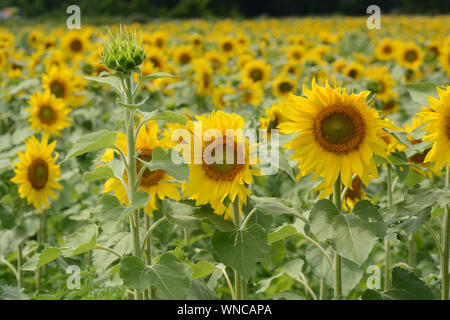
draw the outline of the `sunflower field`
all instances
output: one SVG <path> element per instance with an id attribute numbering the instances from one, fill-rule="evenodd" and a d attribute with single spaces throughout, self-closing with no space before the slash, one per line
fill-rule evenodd
<path id="1" fill-rule="evenodd" d="M 450 283 L 450 16 L 383 16 L 383 29 L 368 29 L 365 17 L 327 17 L 194 20 L 171 20 L 137 24 L 83 25 L 79 30 L 53 24 L 0 26 L 0 299 L 65 300 L 69 299 L 202 300 L 448 300 Z"/>

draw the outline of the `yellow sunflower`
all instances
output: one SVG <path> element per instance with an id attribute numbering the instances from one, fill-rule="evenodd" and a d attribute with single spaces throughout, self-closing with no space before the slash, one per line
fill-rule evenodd
<path id="1" fill-rule="evenodd" d="M 53 189 L 60 189 L 63 187 L 56 181 L 60 176 L 60 166 L 56 164 L 57 156 L 51 157 L 57 142 L 55 141 L 48 145 L 48 136 L 45 135 L 40 143 L 33 135 L 25 142 L 26 148 L 25 153 L 19 152 L 18 154 L 20 161 L 13 164 L 17 167 L 14 170 L 16 175 L 10 180 L 14 183 L 19 184 L 19 192 L 20 198 L 26 198 L 28 204 L 31 204 L 41 212 L 44 207 L 49 208 L 48 196 L 55 200 L 57 197 Z"/>
<path id="2" fill-rule="evenodd" d="M 78 91 L 78 86 L 82 84 L 83 80 L 74 75 L 70 69 L 66 68 L 60 68 L 53 66 L 48 74 L 44 74 L 42 78 L 43 86 L 44 90 L 48 90 L 54 95 L 58 98 L 63 99 L 64 101 L 72 106 L 75 106 L 79 104 L 80 96 L 75 95 L 75 92 Z"/>
<path id="3" fill-rule="evenodd" d="M 294 79 L 287 76 L 283 74 L 281 74 L 275 78 L 272 84 L 272 91 L 273 95 L 277 98 L 284 98 L 288 96 L 290 94 L 295 92 L 297 88 L 297 83 Z"/>
<path id="4" fill-rule="evenodd" d="M 375 52 L 377 59 L 385 61 L 395 58 L 396 44 L 397 43 L 393 40 L 388 38 L 384 38 L 378 45 L 375 49 Z"/>
<path id="5" fill-rule="evenodd" d="M 241 206 L 246 204 L 247 196 L 251 193 L 245 184 L 252 184 L 252 175 L 259 173 L 254 169 L 250 169 L 250 148 L 248 139 L 243 136 L 244 120 L 241 116 L 233 113 L 232 115 L 219 111 L 213 111 L 209 117 L 197 117 L 201 124 L 201 130 L 189 130 L 194 133 L 192 138 L 202 142 L 202 149 L 197 152 L 192 146 L 190 155 L 184 155 L 189 164 L 189 180 L 182 185 L 182 189 L 185 196 L 196 201 L 196 205 L 210 204 L 217 214 L 230 218 L 232 214 L 231 205 L 225 206 L 224 201 L 227 196 L 233 203 L 238 196 Z M 223 161 L 216 162 L 214 150 L 222 150 Z M 236 136 L 227 136 L 227 130 L 238 130 Z M 226 163 L 227 158 L 232 158 L 231 163 Z M 207 148 L 211 151 L 209 155 L 205 150 Z"/>
<path id="6" fill-rule="evenodd" d="M 210 93 L 214 85 L 213 80 L 213 72 L 211 67 L 208 61 L 204 59 L 197 59 L 193 62 L 195 75 L 194 80 L 197 85 L 197 94 L 201 96 L 205 96 Z"/>
<path id="7" fill-rule="evenodd" d="M 385 103 L 398 98 L 398 93 L 393 90 L 394 85 L 395 87 L 395 82 L 392 77 L 388 70 L 386 66 L 373 66 L 368 68 L 367 74 L 368 84 L 368 89 L 374 93 L 379 100 Z"/>
<path id="8" fill-rule="evenodd" d="M 443 49 L 439 59 L 441 64 L 443 68 L 447 73 L 447 75 L 450 75 L 450 47 Z"/>
<path id="9" fill-rule="evenodd" d="M 343 74 L 355 80 L 356 80 L 360 79 L 363 75 L 364 73 L 364 69 L 363 65 L 355 61 L 354 61 L 350 63 L 343 68 Z"/>
<path id="10" fill-rule="evenodd" d="M 63 38 L 61 43 L 61 47 L 65 55 L 69 57 L 76 57 L 82 55 L 90 49 L 89 35 L 88 34 L 78 30 L 73 30 L 66 33 Z"/>
<path id="11" fill-rule="evenodd" d="M 262 86 L 258 83 L 254 83 L 244 82 L 238 87 L 239 93 L 240 103 L 244 105 L 250 104 L 256 107 L 257 106 L 263 101 L 264 95 L 264 91 Z"/>
<path id="12" fill-rule="evenodd" d="M 302 63 L 304 60 L 306 56 L 306 53 L 304 47 L 299 45 L 293 45 L 295 46 L 290 46 L 287 51 L 287 54 L 288 60 L 293 61 L 294 61 L 297 63 Z"/>
<path id="13" fill-rule="evenodd" d="M 433 142 L 433 146 L 426 156 L 424 162 L 435 162 L 435 166 L 439 170 L 446 164 L 450 164 L 450 86 L 447 86 L 445 90 L 437 88 L 439 99 L 436 99 L 432 97 L 428 97 L 428 100 L 431 110 L 424 111 L 417 114 L 427 123 L 422 127 L 427 133 L 423 138 L 424 141 Z"/>
<path id="14" fill-rule="evenodd" d="M 221 109 L 229 105 L 234 104 L 227 96 L 230 96 L 235 94 L 235 90 L 231 87 L 221 86 L 217 86 L 213 89 L 212 96 L 212 105 L 217 108 Z"/>
<path id="15" fill-rule="evenodd" d="M 340 174 L 344 186 L 351 186 L 352 175 L 356 173 L 366 186 L 369 181 L 369 174 L 377 177 L 377 170 L 373 157 L 374 153 L 385 157 L 385 142 L 377 135 L 377 131 L 385 126 L 385 121 L 381 120 L 375 110 L 368 107 L 366 99 L 371 92 L 365 91 L 358 94 L 348 94 L 344 88 L 331 89 L 327 83 L 325 87 L 318 86 L 313 78 L 311 91 L 304 84 L 303 91 L 305 97 L 291 96 L 289 100 L 282 104 L 282 110 L 288 119 L 278 126 L 282 134 L 299 134 L 283 147 L 296 151 L 291 159 L 299 161 L 300 177 L 315 172 L 314 179 L 321 177 L 325 180 L 319 187 L 328 190 L 321 195 L 326 197 Z"/>
<path id="16" fill-rule="evenodd" d="M 34 129 L 38 132 L 44 131 L 45 134 L 59 136 L 63 128 L 69 127 L 71 123 L 71 119 L 66 116 L 70 113 L 70 110 L 62 99 L 57 98 L 47 90 L 43 93 L 37 92 L 31 96 L 28 102 L 31 106 L 25 109 L 30 113 L 29 121 L 31 124 L 31 129 Z"/>
<path id="17" fill-rule="evenodd" d="M 219 40 L 219 48 L 222 53 L 223 54 L 228 58 L 230 58 L 234 56 L 236 52 L 236 43 L 234 38 L 230 36 L 226 36 Z"/>
<path id="18" fill-rule="evenodd" d="M 208 60 L 212 67 L 215 73 L 223 74 L 226 73 L 226 65 L 227 61 L 225 57 L 214 50 L 210 51 L 208 51 L 205 55 L 206 60 Z"/>
<path id="19" fill-rule="evenodd" d="M 181 65 L 185 65 L 190 64 L 194 57 L 193 51 L 191 46 L 180 46 L 176 48 L 175 49 L 173 53 L 173 60 L 179 64 Z"/>
<path id="20" fill-rule="evenodd" d="M 401 44 L 397 51 L 396 56 L 398 64 L 399 64 L 409 70 L 416 70 L 422 65 L 423 61 L 423 51 L 413 42 L 409 42 Z"/>
<path id="21" fill-rule="evenodd" d="M 243 82 L 258 83 L 263 85 L 269 81 L 271 68 L 269 64 L 268 64 L 263 61 L 257 60 L 253 60 L 246 63 L 242 71 L 241 78 Z"/>
<path id="22" fill-rule="evenodd" d="M 352 180 L 352 182 L 351 187 L 348 188 L 345 194 L 344 200 L 342 204 L 343 205 L 343 209 L 348 212 L 352 211 L 356 203 L 362 200 L 368 199 L 366 193 L 363 188 L 363 184 L 361 180 L 358 176 L 355 176 Z"/>
<path id="23" fill-rule="evenodd" d="M 170 183 L 174 178 L 162 170 L 151 171 L 145 168 L 138 190 L 146 191 L 151 197 L 144 210 L 149 216 L 154 210 L 158 210 L 156 202 L 157 198 L 161 199 L 168 198 L 179 201 L 181 198 L 177 188 L 181 185 L 178 183 Z M 139 131 L 136 141 L 136 151 L 140 150 L 139 159 L 146 161 L 151 161 L 153 150 L 157 147 L 164 147 L 157 137 L 158 131 L 158 126 L 156 121 L 148 121 Z M 129 205 L 127 193 L 121 182 L 115 178 L 110 178 L 105 182 L 104 193 L 113 192 L 120 202 Z M 125 134 L 119 132 L 117 136 L 115 144 L 127 156 L 127 143 Z M 110 149 L 106 151 L 102 158 L 105 163 L 112 160 L 114 151 Z M 143 166 L 142 162 L 137 161 L 136 172 L 139 173 Z M 123 180 L 128 185 L 127 172 L 125 170 Z"/>
<path id="24" fill-rule="evenodd" d="M 260 129 L 264 129 L 267 130 L 267 136 L 270 137 L 271 135 L 271 130 L 276 129 L 277 129 L 280 124 L 287 120 L 285 116 L 283 115 L 281 105 L 281 104 L 285 102 L 281 102 L 281 103 L 274 105 L 270 108 L 265 109 L 266 113 L 266 117 L 260 118 Z"/>

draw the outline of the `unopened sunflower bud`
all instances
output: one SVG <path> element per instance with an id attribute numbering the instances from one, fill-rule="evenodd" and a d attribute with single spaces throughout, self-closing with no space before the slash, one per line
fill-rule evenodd
<path id="1" fill-rule="evenodd" d="M 143 46 L 137 41 L 136 34 L 121 30 L 115 37 L 110 31 L 109 38 L 105 42 L 103 52 L 100 56 L 102 63 L 109 68 L 120 72 L 127 73 L 133 70 L 137 67 L 142 64 L 146 57 L 146 55 Z"/>

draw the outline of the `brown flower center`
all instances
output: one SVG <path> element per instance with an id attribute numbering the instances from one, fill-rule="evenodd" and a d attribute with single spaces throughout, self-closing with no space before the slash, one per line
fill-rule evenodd
<path id="1" fill-rule="evenodd" d="M 322 110 L 314 120 L 314 135 L 316 140 L 322 148 L 329 152 L 346 154 L 357 150 L 363 141 L 366 133 L 366 127 L 363 119 L 359 111 L 353 107 L 340 105 L 332 105 Z"/>
<path id="2" fill-rule="evenodd" d="M 191 56 L 188 54 L 182 54 L 180 57 L 180 63 L 184 65 L 185 64 L 189 63 L 191 60 Z"/>
<path id="3" fill-rule="evenodd" d="M 209 164 L 203 159 L 202 167 L 206 175 L 210 178 L 217 181 L 231 181 L 242 171 L 245 166 L 245 164 L 238 163 L 238 150 L 239 146 L 235 142 L 233 147 L 225 143 L 222 146 L 222 158 L 223 156 L 222 163 L 213 163 Z M 232 163 L 227 162 L 227 153 L 233 153 L 233 158 Z M 215 157 L 215 148 L 211 152 L 211 157 Z M 212 162 L 211 160 L 207 162 Z M 213 141 L 211 144 L 215 142 Z M 226 140 L 226 138 L 223 139 Z"/>
<path id="4" fill-rule="evenodd" d="M 63 98 L 65 95 L 65 88 L 64 84 L 57 80 L 54 80 L 54 81 L 50 83 L 50 89 L 51 93 L 55 95 L 58 98 Z"/>
<path id="5" fill-rule="evenodd" d="M 40 121 L 48 125 L 50 125 L 56 122 L 57 118 L 57 115 L 55 111 L 49 106 L 43 106 L 39 109 L 38 116 L 40 120 Z"/>
<path id="6" fill-rule="evenodd" d="M 75 39 L 70 43 L 70 47 L 73 52 L 78 53 L 82 51 L 83 47 L 82 43 L 79 39 Z"/>
<path id="7" fill-rule="evenodd" d="M 42 189 L 46 186 L 48 179 L 49 173 L 48 166 L 47 162 L 42 159 L 38 158 L 31 163 L 31 164 L 28 168 L 27 177 L 30 183 L 34 189 L 38 190 Z"/>
<path id="8" fill-rule="evenodd" d="M 259 69 L 253 69 L 252 71 L 251 69 L 250 76 L 255 82 L 260 81 L 263 77 L 263 72 Z"/>
<path id="9" fill-rule="evenodd" d="M 162 180 L 166 172 L 162 170 L 158 170 L 152 171 L 147 168 L 146 168 L 143 174 L 140 182 L 140 186 L 150 187 L 151 186 L 156 184 Z M 141 149 L 141 153 L 138 158 L 144 161 L 149 162 L 152 160 L 152 154 L 153 150 L 149 149 Z M 143 167 L 145 165 L 141 162 L 137 160 L 136 167 L 136 169 L 137 175 Z"/>
<path id="10" fill-rule="evenodd" d="M 404 55 L 406 60 L 409 62 L 413 62 L 417 60 L 418 56 L 417 52 L 414 50 L 407 50 Z"/>
<path id="11" fill-rule="evenodd" d="M 287 93 L 292 91 L 293 87 L 292 84 L 286 81 L 282 82 L 281 82 L 279 86 L 279 90 L 283 93 Z"/>

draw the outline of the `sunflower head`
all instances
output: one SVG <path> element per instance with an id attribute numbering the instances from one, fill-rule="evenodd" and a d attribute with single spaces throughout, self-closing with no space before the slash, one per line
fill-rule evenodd
<path id="1" fill-rule="evenodd" d="M 136 35 L 137 34 L 121 30 L 115 37 L 110 31 L 109 39 L 105 41 L 103 52 L 100 57 L 102 61 L 108 68 L 121 72 L 128 73 L 134 70 L 143 63 L 146 57 L 145 51 L 141 43 L 138 43 Z"/>
<path id="2" fill-rule="evenodd" d="M 312 90 L 303 85 L 303 93 L 305 97 L 290 96 L 289 100 L 281 105 L 283 113 L 288 120 L 277 126 L 283 134 L 299 134 L 284 147 L 294 150 L 293 160 L 298 160 L 301 176 L 315 172 L 314 178 L 322 177 L 324 181 L 321 186 L 325 190 L 329 190 L 340 175 L 345 186 L 350 186 L 352 176 L 356 173 L 367 186 L 369 179 L 369 172 L 376 177 L 377 171 L 372 155 L 375 153 L 382 156 L 385 154 L 385 143 L 376 133 L 385 125 L 375 110 L 368 107 L 366 100 L 370 92 L 366 91 L 356 94 L 348 94 L 344 88 L 331 88 L 328 84 L 320 88 L 313 79 Z"/>
<path id="3" fill-rule="evenodd" d="M 60 167 L 56 163 L 57 157 L 51 157 L 57 141 L 48 144 L 48 136 L 44 134 L 44 138 L 40 142 L 33 136 L 27 140 L 25 144 L 26 148 L 25 153 L 19 152 L 18 154 L 20 161 L 13 164 L 17 167 L 14 170 L 16 175 L 10 180 L 14 183 L 19 184 L 19 194 L 21 198 L 26 198 L 28 204 L 31 204 L 41 212 L 44 207 L 49 208 L 48 196 L 56 200 L 56 195 L 52 189 L 60 189 L 63 187 L 55 181 L 60 177 Z"/>

